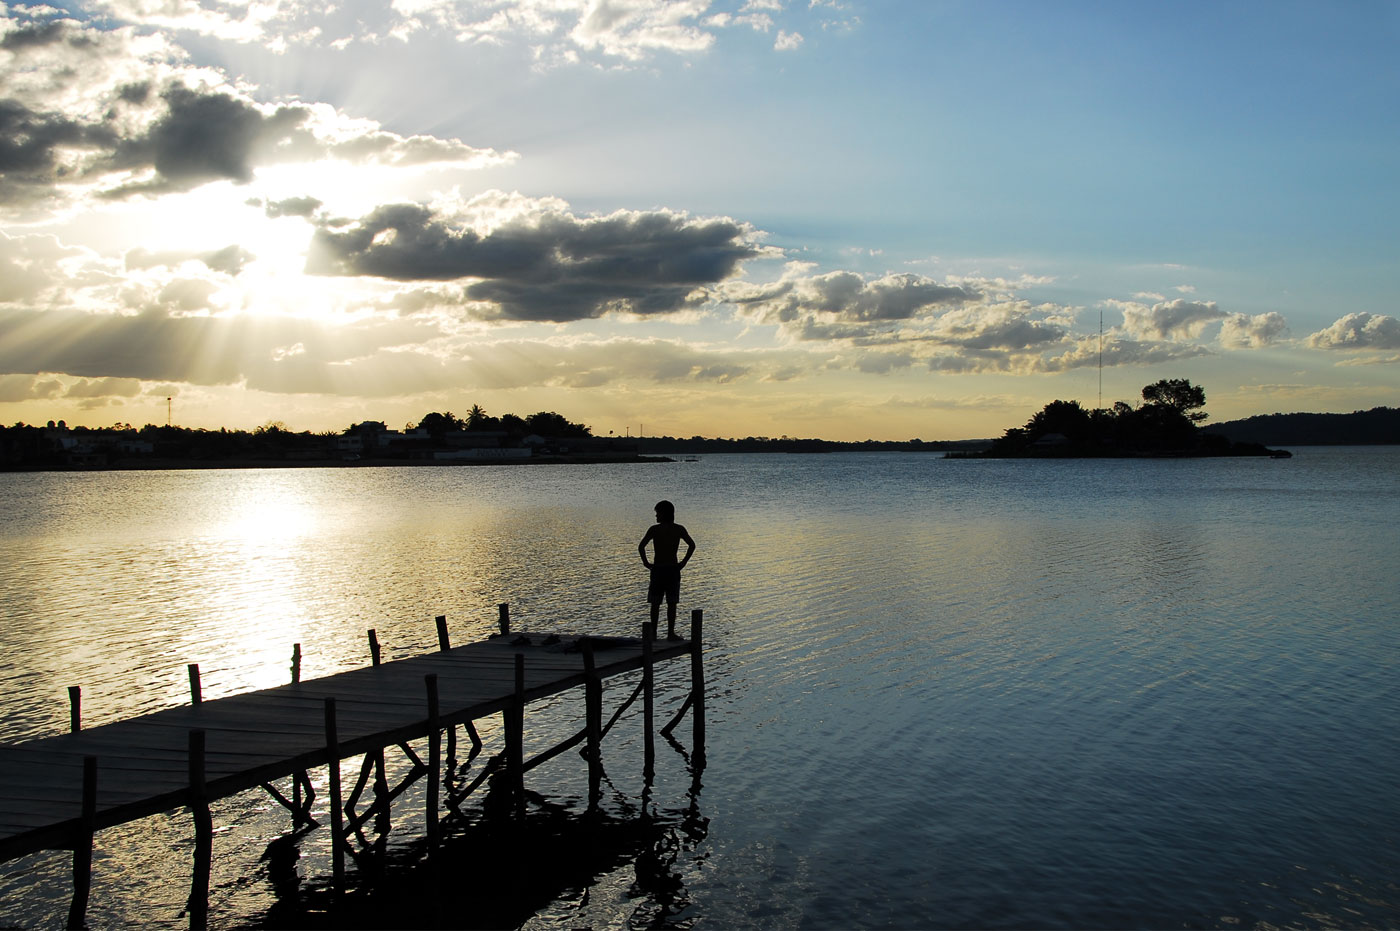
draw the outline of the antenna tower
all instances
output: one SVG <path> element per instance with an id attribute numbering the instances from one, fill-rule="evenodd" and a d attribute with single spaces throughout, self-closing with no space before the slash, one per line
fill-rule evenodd
<path id="1" fill-rule="evenodd" d="M 173 399 L 171 397 L 167 397 L 167 427 L 171 426 L 172 422 L 172 403 Z"/>
<path id="2" fill-rule="evenodd" d="M 1099 329 L 1098 352 L 1098 407 L 1101 411 L 1103 407 L 1102 403 L 1103 345 L 1103 312 L 1101 309 L 1100 314 Z"/>

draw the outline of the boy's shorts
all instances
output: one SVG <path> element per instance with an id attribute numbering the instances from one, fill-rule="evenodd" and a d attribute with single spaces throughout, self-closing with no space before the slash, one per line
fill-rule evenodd
<path id="1" fill-rule="evenodd" d="M 652 604 L 659 604 L 664 597 L 668 604 L 676 604 L 679 598 L 680 576 L 681 571 L 679 566 L 662 566 L 652 565 L 647 601 Z"/>

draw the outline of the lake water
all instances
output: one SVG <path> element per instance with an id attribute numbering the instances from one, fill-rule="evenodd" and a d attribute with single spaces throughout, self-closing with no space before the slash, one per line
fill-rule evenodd
<path id="1" fill-rule="evenodd" d="M 292 643 L 302 644 L 304 678 L 367 664 L 365 629 L 374 627 L 391 658 L 435 648 L 434 614 L 447 614 L 455 643 L 494 631 L 497 602 L 509 602 L 517 629 L 635 634 L 646 615 L 645 576 L 635 551 L 657 498 L 670 498 L 700 547 L 683 581 L 682 610 L 705 609 L 708 764 L 694 779 L 685 757 L 661 742 L 654 785 L 643 810 L 640 719 L 629 713 L 605 741 L 605 824 L 585 819 L 587 766 L 571 752 L 527 774 L 538 838 L 557 838 L 556 850 L 463 861 L 437 905 L 445 925 L 522 924 L 527 927 L 997 928 L 1394 927 L 1400 924 L 1400 448 L 1296 448 L 1293 460 L 974 461 L 915 454 L 734 455 L 663 464 L 0 475 L 0 682 L 5 742 L 65 731 L 68 685 L 82 684 L 87 725 L 188 701 L 185 663 L 200 662 L 208 698 L 286 682 Z M 328 916 L 326 832 L 303 836 L 295 864 L 264 854 L 289 825 L 283 811 L 257 792 L 218 803 L 211 916 L 214 927 L 370 923 L 375 901 L 422 899 L 424 868 L 413 868 L 421 805 L 412 793 L 395 807 L 401 879 Z M 183 926 L 193 830 L 180 811 L 98 834 L 90 926 Z M 69 897 L 68 856 L 54 851 L 0 865 L 0 925 L 60 927 Z M 539 750 L 579 726 L 582 700 L 571 696 L 530 708 L 527 739 Z M 662 716 L 678 707 L 689 672 L 676 662 L 660 670 Z M 456 851 L 482 848 L 475 822 L 454 829 Z M 461 893 L 479 871 L 489 892 Z M 631 689 L 609 685 L 608 709 Z"/>

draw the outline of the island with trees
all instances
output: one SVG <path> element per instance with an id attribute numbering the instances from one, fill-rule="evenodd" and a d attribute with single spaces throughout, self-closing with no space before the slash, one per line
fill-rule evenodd
<path id="1" fill-rule="evenodd" d="M 1185 379 L 1163 379 L 1142 388 L 1142 403 L 1136 407 L 1121 400 L 1110 408 L 1086 409 L 1076 401 L 1055 400 L 1036 412 L 1024 426 L 1009 428 L 985 450 L 961 455 L 995 458 L 1040 457 L 1078 458 L 1108 457 L 1289 456 L 1287 451 L 1271 449 L 1256 442 L 1234 442 L 1224 435 L 1203 430 L 1199 425 L 1209 416 L 1202 410 L 1206 402 L 1204 389 Z"/>

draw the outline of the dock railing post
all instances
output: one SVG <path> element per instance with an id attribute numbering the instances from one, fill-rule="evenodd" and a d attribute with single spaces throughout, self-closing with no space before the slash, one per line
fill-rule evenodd
<path id="1" fill-rule="evenodd" d="M 371 654 L 372 666 L 379 666 L 381 663 L 381 647 L 377 637 L 376 629 L 369 629 L 367 633 Z"/>
<path id="2" fill-rule="evenodd" d="M 642 648 L 643 670 L 642 676 L 644 719 L 644 781 L 649 787 L 654 774 L 654 666 L 652 630 L 649 623 L 642 623 Z"/>
<path id="3" fill-rule="evenodd" d="M 705 730 L 704 697 L 705 686 L 702 653 L 703 610 L 694 608 L 691 617 L 691 670 L 693 703 L 692 710 L 694 757 L 697 766 L 703 766 L 705 758 Z"/>
<path id="4" fill-rule="evenodd" d="M 188 664 L 187 668 L 188 672 L 192 704 L 197 705 L 201 704 L 202 700 L 202 692 L 200 672 L 198 664 Z"/>
<path id="5" fill-rule="evenodd" d="M 304 818 L 301 782 L 294 773 L 292 777 L 293 803 L 293 831 L 300 829 Z M 302 655 L 300 643 L 294 643 L 290 667 L 290 680 L 292 684 L 300 684 Z"/>
<path id="6" fill-rule="evenodd" d="M 70 731 L 74 733 L 78 732 L 81 728 L 81 686 L 69 686 L 67 689 L 70 701 Z"/>
<path id="7" fill-rule="evenodd" d="M 501 636 L 509 635 L 510 630 L 510 612 L 508 603 L 500 603 L 498 606 L 498 622 Z"/>
<path id="8" fill-rule="evenodd" d="M 206 732 L 200 728 L 189 731 L 188 747 L 189 779 L 190 783 L 188 804 L 195 824 L 194 860 L 191 890 L 187 905 L 192 931 L 200 931 L 208 927 L 208 896 L 212 862 L 213 825 L 208 800 L 206 777 Z"/>
<path id="9" fill-rule="evenodd" d="M 435 618 L 439 647 L 439 651 L 446 652 L 451 649 L 446 615 L 440 615 Z M 451 766 L 455 769 L 456 751 L 456 729 L 454 725 L 447 733 L 447 749 L 446 756 Z"/>
<path id="10" fill-rule="evenodd" d="M 343 824 L 344 815 L 341 784 L 336 701 L 334 697 L 326 697 L 324 701 L 325 727 L 329 790 L 330 797 L 328 801 L 331 812 L 332 852 L 334 889 L 338 892 L 343 889 L 345 874 L 345 850 L 346 840 Z"/>
<path id="11" fill-rule="evenodd" d="M 91 888 L 91 869 L 96 808 L 97 757 L 85 756 L 83 762 L 83 774 L 80 831 L 74 843 L 72 871 L 73 879 L 73 892 L 67 924 L 67 929 L 82 929 L 85 925 L 85 916 Z"/>

